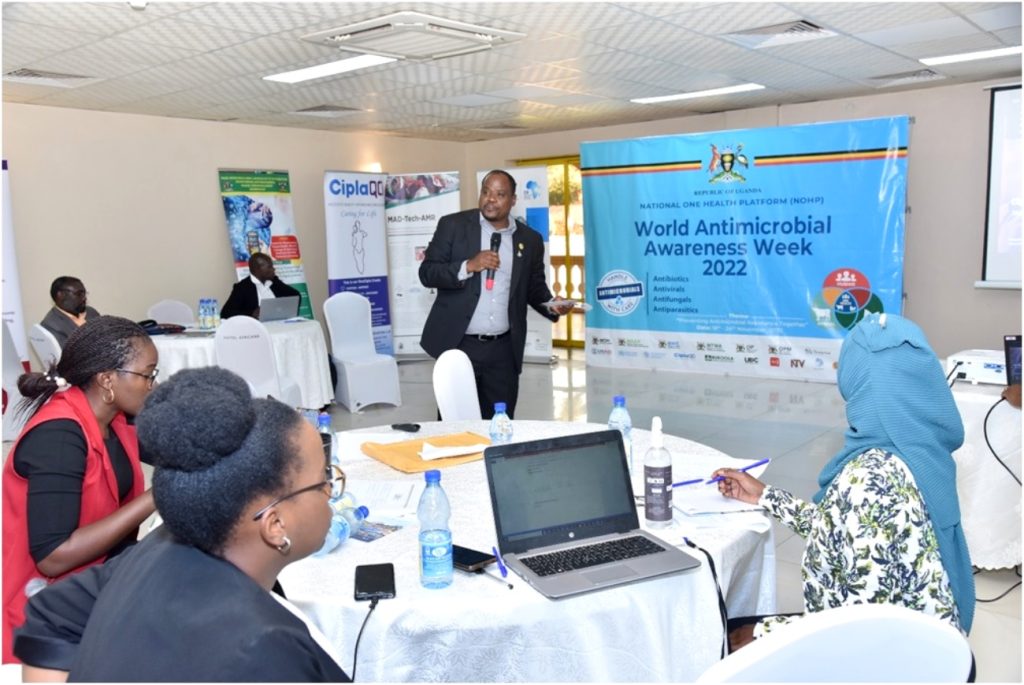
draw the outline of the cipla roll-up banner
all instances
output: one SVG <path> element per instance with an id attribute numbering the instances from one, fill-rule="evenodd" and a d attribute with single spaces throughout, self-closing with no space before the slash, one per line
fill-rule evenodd
<path id="1" fill-rule="evenodd" d="M 542 236 L 544 247 L 544 261 L 550 288 L 549 213 L 549 198 L 546 166 L 518 167 L 503 169 L 516 180 L 517 200 L 511 211 L 511 216 L 527 224 Z M 528 307 L 527 316 L 527 332 L 524 351 L 524 361 L 548 363 L 552 356 L 552 322 Z M 477 171 L 477 187 L 481 188 L 484 177 L 490 170 Z"/>
<path id="2" fill-rule="evenodd" d="M 220 169 L 218 173 L 223 206 L 237 279 L 249 276 L 248 261 L 252 254 L 259 252 L 269 255 L 273 259 L 277 277 L 300 292 L 301 296 L 299 315 L 312 320 L 313 314 L 296 231 L 290 189 L 289 175 L 287 171 L 245 170 L 230 170 Z"/>
<path id="3" fill-rule="evenodd" d="M 373 173 L 328 171 L 324 175 L 325 226 L 326 230 L 328 291 L 329 296 L 342 291 L 355 292 L 367 298 L 371 305 L 371 323 L 376 352 L 382 354 L 394 354 L 389 296 L 388 270 L 385 217 L 385 175 Z"/>
<path id="4" fill-rule="evenodd" d="M 385 197 L 391 311 L 395 356 L 407 358 L 429 358 L 419 343 L 425 321 L 436 296 L 435 290 L 423 286 L 419 279 L 418 270 L 440 217 L 460 211 L 459 193 L 460 183 L 458 171 L 444 172 L 427 172 L 388 176 Z"/>
<path id="5" fill-rule="evenodd" d="M 585 226 L 587 298 L 593 306 L 586 316 L 588 364 L 803 379 L 833 382 L 842 338 L 867 312 L 901 312 L 908 127 L 907 117 L 890 118 L 581 144 Z"/>

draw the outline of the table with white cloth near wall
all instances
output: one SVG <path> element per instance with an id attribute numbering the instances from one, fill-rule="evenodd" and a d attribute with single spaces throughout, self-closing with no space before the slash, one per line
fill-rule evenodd
<path id="1" fill-rule="evenodd" d="M 279 377 L 291 379 L 300 387 L 302 407 L 316 409 L 335 401 L 331 383 L 326 342 L 320 324 L 314 320 L 299 319 L 264 323 L 271 336 Z M 152 336 L 159 354 L 160 379 L 165 380 L 181 369 L 217 365 L 213 331 L 208 333 Z"/>
<path id="2" fill-rule="evenodd" d="M 370 605 L 353 600 L 354 569 L 357 565 L 391 562 L 395 565 L 396 598 L 382 600 L 368 621 L 359 646 L 357 678 L 361 681 L 538 682 L 622 681 L 692 681 L 720 657 L 724 630 L 710 568 L 702 552 L 684 548 L 702 563 L 698 569 L 555 601 L 546 598 L 510 571 L 511 588 L 493 578 L 456 571 L 452 585 L 444 589 L 424 589 L 419 582 L 418 524 L 413 515 L 404 528 L 371 542 L 350 539 L 330 555 L 309 558 L 288 566 L 279 578 L 290 601 L 299 606 L 326 635 L 350 674 L 357 635 Z M 775 555 L 771 526 L 762 512 L 686 516 L 678 512 L 671 528 L 652 531 L 664 540 L 679 544 L 684 534 L 712 555 L 730 616 L 769 614 L 775 610 Z M 482 460 L 443 469 L 441 482 L 451 503 L 453 543 L 488 552 L 496 543 L 485 465 Z M 358 435 L 393 432 L 385 427 L 339 433 L 348 487 L 358 500 L 361 481 L 423 482 L 423 474 L 404 474 L 346 446 Z M 708 474 L 728 457 L 710 447 L 668 435 L 664 441 L 677 464 Z M 607 429 L 605 425 L 515 420 L 514 442 Z M 418 434 L 403 434 L 404 439 L 470 431 L 486 437 L 486 421 L 426 422 Z M 649 432 L 633 429 L 633 444 L 639 461 L 649 445 Z"/>
<path id="3" fill-rule="evenodd" d="M 1019 479 L 1021 475 L 1021 410 L 999 400 L 1003 386 L 958 383 L 953 386 L 953 394 L 964 425 L 965 436 L 963 446 L 953 454 L 957 467 L 957 488 L 960 504 L 962 523 L 972 563 L 975 567 L 985 569 L 1009 568 L 1021 563 L 1021 486 L 1010 474 L 1009 470 Z M 993 454 L 993 450 L 1007 467 L 1002 466 Z M 987 423 L 988 445 L 985 436 L 986 415 Z"/>

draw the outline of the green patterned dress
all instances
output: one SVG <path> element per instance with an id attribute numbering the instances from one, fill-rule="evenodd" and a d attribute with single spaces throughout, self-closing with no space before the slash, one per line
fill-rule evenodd
<path id="1" fill-rule="evenodd" d="M 942 565 L 933 527 L 910 470 L 898 456 L 879 449 L 871 449 L 851 460 L 829 487 L 820 504 L 805 502 L 780 489 L 766 486 L 759 502 L 777 519 L 806 539 L 802 568 L 805 612 L 814 612 L 843 605 L 862 603 L 885 603 L 901 605 L 940 617 L 963 632 L 947 574 Z M 754 636 L 759 636 L 796 617 L 769 617 L 757 625 Z"/>

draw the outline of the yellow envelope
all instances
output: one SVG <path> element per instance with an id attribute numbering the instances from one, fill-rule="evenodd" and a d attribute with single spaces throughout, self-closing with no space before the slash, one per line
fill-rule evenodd
<path id="1" fill-rule="evenodd" d="M 483 455 L 482 451 L 463 456 L 424 460 L 419 456 L 425 441 L 436 447 L 455 447 L 482 444 L 490 445 L 489 438 L 470 432 L 453 434 L 432 436 L 399 442 L 385 443 L 365 442 L 360 446 L 363 452 L 383 463 L 405 473 L 418 473 L 433 469 L 440 469 L 479 460 Z"/>

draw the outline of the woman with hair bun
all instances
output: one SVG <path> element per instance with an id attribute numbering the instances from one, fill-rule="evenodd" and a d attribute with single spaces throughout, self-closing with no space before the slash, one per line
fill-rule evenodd
<path id="1" fill-rule="evenodd" d="M 282 568 L 319 550 L 331 524 L 330 497 L 342 495 L 345 475 L 326 460 L 319 433 L 294 410 L 273 399 L 253 399 L 245 381 L 223 368 L 183 369 L 151 394 L 137 422 L 141 444 L 154 463 L 153 494 L 164 524 L 120 557 L 43 590 L 28 602 L 25 625 L 17 631 L 14 653 L 26 664 L 26 677 L 63 670 L 79 681 L 288 681 L 299 682 L 348 681 L 325 637 L 296 609 L 271 591 Z"/>
<path id="2" fill-rule="evenodd" d="M 30 415 L 3 468 L 3 663 L 16 662 L 11 650 L 13 629 L 22 623 L 25 600 L 50 582 L 111 558 L 136 541 L 139 525 L 155 511 L 150 491 L 145 492 L 135 429 L 125 416 L 138 414 L 157 377 L 157 350 L 142 328 L 126 319 L 104 315 L 89 321 L 69 335 L 59 362 L 44 372 L 21 375 L 17 386 L 26 399 L 17 409 Z"/>

